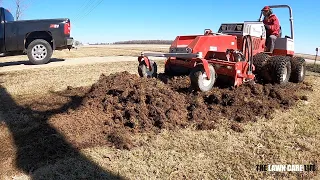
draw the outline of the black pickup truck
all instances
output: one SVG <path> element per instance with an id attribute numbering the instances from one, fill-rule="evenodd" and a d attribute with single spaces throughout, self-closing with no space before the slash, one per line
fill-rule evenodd
<path id="1" fill-rule="evenodd" d="M 21 20 L 15 21 L 13 15 L 6 9 L 0 6 L 0 53 L 5 54 L 11 54 L 16 55 L 27 54 L 29 61 L 33 64 L 44 64 L 49 62 L 52 56 L 54 50 L 71 49 L 73 44 L 73 39 L 70 35 L 70 21 L 68 18 L 60 19 L 51 19 L 29 20 Z"/>

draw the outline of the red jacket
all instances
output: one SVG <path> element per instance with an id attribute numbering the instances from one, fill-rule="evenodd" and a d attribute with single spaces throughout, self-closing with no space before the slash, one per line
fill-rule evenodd
<path id="1" fill-rule="evenodd" d="M 278 19 L 276 15 L 272 14 L 270 16 L 265 18 L 263 21 L 263 22 L 265 25 L 269 25 L 270 29 L 267 32 L 268 35 L 273 35 L 278 36 L 280 32 L 280 24 Z"/>

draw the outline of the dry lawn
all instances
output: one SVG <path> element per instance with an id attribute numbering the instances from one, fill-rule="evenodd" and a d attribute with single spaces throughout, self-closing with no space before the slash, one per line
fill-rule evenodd
<path id="1" fill-rule="evenodd" d="M 307 64 L 307 67 L 308 71 L 315 73 L 320 73 L 320 65 L 319 64 L 313 65 L 315 64 Z M 315 76 L 317 75 L 315 74 L 314 74 Z"/>
<path id="2" fill-rule="evenodd" d="M 67 154 L 55 160 L 50 159 L 32 160 L 30 156 L 38 153 L 31 148 L 38 144 L 31 145 L 20 139 L 15 139 L 15 133 L 11 130 L 19 128 L 18 134 L 22 137 L 39 131 L 40 123 L 26 115 L 23 111 L 14 111 L 8 115 L 9 110 L 0 106 L 0 139 L 2 143 L 0 150 L 0 179 L 11 179 L 15 177 L 22 179 L 79 179 L 89 177 L 99 178 L 104 177 L 115 177 L 119 175 L 127 179 L 310 179 L 320 179 L 320 175 L 318 171 L 314 173 L 288 173 L 256 172 L 256 164 L 315 164 L 320 165 L 320 113 L 319 109 L 320 95 L 320 66 L 310 66 L 306 81 L 313 85 L 314 91 L 308 94 L 308 101 L 301 101 L 292 109 L 282 112 L 274 112 L 274 118 L 270 120 L 261 119 L 257 122 L 247 124 L 242 127 L 246 130 L 240 134 L 229 129 L 230 123 L 226 120 L 221 120 L 224 125 L 213 131 L 197 131 L 193 129 L 187 129 L 176 132 L 164 131 L 158 135 L 144 134 L 133 138 L 143 145 L 130 151 L 122 151 L 107 147 L 98 147 L 80 150 L 80 154 L 75 156 Z M 116 64 L 112 63 L 107 63 L 91 65 L 82 65 L 58 68 L 36 69 L 17 72 L 2 73 L 0 83 L 1 87 L 5 88 L 5 92 L 11 95 L 17 105 L 23 107 L 27 104 L 36 103 L 39 98 L 58 96 L 62 99 L 60 103 L 47 102 L 44 106 L 48 109 L 54 109 L 62 106 L 67 103 L 68 97 L 63 97 L 54 93 L 70 86 L 76 87 L 81 86 L 89 86 L 97 80 L 101 73 L 108 74 L 119 71 L 137 72 L 137 62 L 121 62 Z M 26 162 L 38 164 L 39 168 L 33 171 L 26 172 Z M 107 54 L 106 49 L 100 49 L 94 54 L 103 56 Z M 48 142 L 40 137 L 34 138 L 40 142 Z M 163 71 L 163 62 L 158 62 L 160 68 L 159 71 Z M 7 127 L 8 119 L 13 123 L 13 127 Z M 127 53 L 126 49 L 117 51 L 117 53 Z M 20 153 L 27 153 L 22 157 L 16 155 Z M 79 151 L 73 149 L 68 151 L 75 153 Z M 133 53 L 140 53 L 140 47 Z M 86 55 L 78 52 L 77 56 Z M 97 50 L 89 48 L 85 51 Z M 2 93 L 1 100 L 5 98 Z M 58 53 L 54 56 L 59 57 Z"/>
<path id="3" fill-rule="evenodd" d="M 314 55 L 309 54 L 305 54 L 297 53 L 296 55 L 303 57 L 307 59 L 315 60 L 316 56 Z M 317 57 L 317 61 L 319 61 L 320 59 L 319 57 Z"/>
<path id="4" fill-rule="evenodd" d="M 72 66 L 68 66 L 56 68 L 54 67 L 42 69 L 33 69 L 21 71 L 17 71 L 8 73 L 1 73 L 1 85 L 5 87 L 7 91 L 14 97 L 24 97 L 35 96 L 45 94 L 49 92 L 55 91 L 59 91 L 67 88 L 67 86 L 77 87 L 90 85 L 97 81 L 99 77 L 102 73 L 107 75 L 113 73 L 120 71 L 127 71 L 131 73 L 137 73 L 138 62 L 121 62 L 115 63 L 109 62 L 111 63 L 105 63 L 82 65 Z M 163 71 L 164 61 L 156 61 L 159 66 L 159 71 Z"/>
<path id="5" fill-rule="evenodd" d="M 99 46 L 87 46 L 79 47 L 78 49 L 64 50 L 58 51 L 54 51 L 53 56 L 53 58 L 62 59 L 74 58 L 85 57 L 95 57 L 116 56 L 139 56 L 142 51 L 164 52 L 168 52 L 170 46 L 166 45 L 107 45 L 101 46 L 103 45 Z M 19 56 L 9 56 L 0 58 L 0 62 L 11 62 L 18 61 L 27 60 L 27 56 L 25 55 L 21 55 Z"/>

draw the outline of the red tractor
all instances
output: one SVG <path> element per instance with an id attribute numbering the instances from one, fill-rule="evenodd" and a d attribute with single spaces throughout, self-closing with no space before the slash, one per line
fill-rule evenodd
<path id="1" fill-rule="evenodd" d="M 172 75 L 189 75 L 192 87 L 201 91 L 210 91 L 218 80 L 222 79 L 226 82 L 231 82 L 231 85 L 236 87 L 248 81 L 259 80 L 270 83 L 286 84 L 289 81 L 297 83 L 304 81 L 306 68 L 305 67 L 306 63 L 303 58 L 294 56 L 294 39 L 292 10 L 290 6 L 286 5 L 277 5 L 268 7 L 273 8 L 289 8 L 291 31 L 291 37 L 278 37 L 275 44 L 275 48 L 273 52 L 265 52 L 266 32 L 262 19 L 262 12 L 258 21 L 251 21 L 240 23 L 223 23 L 216 34 L 209 29 L 206 29 L 203 35 L 199 35 L 177 36 L 170 48 L 168 53 L 142 53 L 138 58 L 139 63 L 138 72 L 141 77 L 157 77 L 157 64 L 149 59 L 149 57 L 166 57 L 165 68 L 165 74 Z"/>

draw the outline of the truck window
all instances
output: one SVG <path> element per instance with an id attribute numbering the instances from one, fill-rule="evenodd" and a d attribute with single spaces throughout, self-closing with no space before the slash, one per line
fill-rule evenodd
<path id="1" fill-rule="evenodd" d="M 6 9 L 4 10 L 5 18 L 6 23 L 7 22 L 14 21 L 14 18 L 12 14 Z"/>

